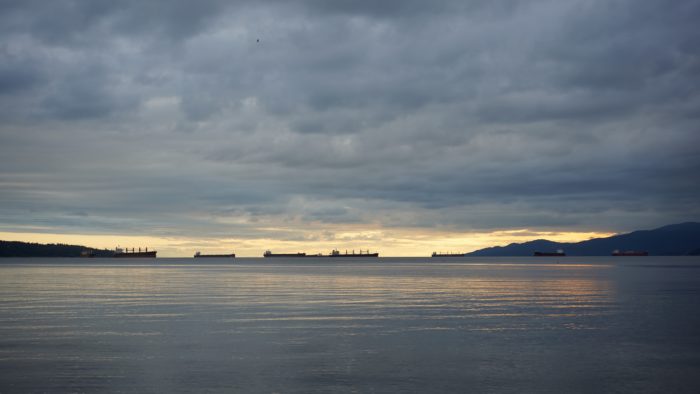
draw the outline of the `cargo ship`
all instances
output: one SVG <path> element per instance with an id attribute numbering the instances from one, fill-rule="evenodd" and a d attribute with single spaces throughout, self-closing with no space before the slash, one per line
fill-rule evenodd
<path id="1" fill-rule="evenodd" d="M 227 254 L 201 254 L 201 252 L 197 251 L 194 255 L 193 257 L 196 258 L 235 258 L 235 253 Z"/>
<path id="2" fill-rule="evenodd" d="M 647 251 L 637 251 L 631 250 L 625 251 L 615 250 L 612 252 L 612 256 L 647 256 L 649 255 Z"/>
<path id="3" fill-rule="evenodd" d="M 537 251 L 532 255 L 540 257 L 541 256 L 566 256 L 566 255 L 563 250 L 560 249 L 555 252 L 538 252 Z"/>
<path id="4" fill-rule="evenodd" d="M 263 257 L 267 258 L 274 257 L 307 257 L 306 253 L 301 252 L 297 253 L 273 253 L 269 250 L 268 250 L 264 252 Z"/>
<path id="5" fill-rule="evenodd" d="M 350 254 L 346 249 L 345 254 L 341 254 L 340 251 L 334 249 L 329 256 L 330 257 L 378 257 L 378 252 L 372 253 L 369 252 L 369 250 L 365 251 L 360 250 L 359 253 L 355 253 L 354 249 Z"/>
<path id="6" fill-rule="evenodd" d="M 155 258 L 157 251 L 148 251 L 147 247 L 143 252 L 140 247 L 137 252 L 133 247 L 130 251 L 128 248 L 124 249 L 117 247 L 113 256 L 113 257 L 118 258 Z"/>
<path id="7" fill-rule="evenodd" d="M 447 253 L 437 252 L 433 252 L 432 255 L 432 257 L 464 257 L 465 254 L 463 253 Z"/>

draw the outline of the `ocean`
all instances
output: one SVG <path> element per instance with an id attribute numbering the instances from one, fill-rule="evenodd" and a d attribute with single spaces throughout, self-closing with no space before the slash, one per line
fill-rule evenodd
<path id="1" fill-rule="evenodd" d="M 123 261 L 108 259 L 25 258 L 0 260 L 0 393 L 134 392 L 375 393 L 398 392 L 435 393 L 700 393 L 700 257 L 649 257 L 515 258 L 246 259 L 138 259 Z"/>

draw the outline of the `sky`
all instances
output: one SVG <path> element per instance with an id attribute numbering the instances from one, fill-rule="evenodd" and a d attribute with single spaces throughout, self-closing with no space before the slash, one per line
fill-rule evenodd
<path id="1" fill-rule="evenodd" d="M 264 250 L 326 252 L 332 249 L 373 249 L 383 255 L 419 255 L 437 251 L 463 251 L 539 238 L 572 241 L 700 219 L 700 2 L 687 0 L 381 1 L 248 1 L 190 0 L 114 1 L 0 1 L 0 239 L 69 242 L 99 247 L 157 247 L 161 256 L 191 255 L 196 250 L 259 256 Z"/>

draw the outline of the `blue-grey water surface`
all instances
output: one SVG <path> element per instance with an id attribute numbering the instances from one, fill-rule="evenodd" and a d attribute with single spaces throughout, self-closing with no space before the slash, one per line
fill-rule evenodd
<path id="1" fill-rule="evenodd" d="M 168 259 L 117 261 L 110 259 L 3 259 L 0 263 L 0 393 L 49 392 L 258 392 L 303 393 L 326 392 L 623 393 L 700 393 L 700 258 L 672 257 L 566 258 L 553 258 L 333 259 Z"/>

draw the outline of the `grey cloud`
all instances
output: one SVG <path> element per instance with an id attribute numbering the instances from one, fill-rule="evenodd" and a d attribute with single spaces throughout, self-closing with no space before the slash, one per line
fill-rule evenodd
<path id="1" fill-rule="evenodd" d="M 46 77 L 41 71 L 35 68 L 30 64 L 12 64 L 8 62 L 0 66 L 0 95 L 17 94 L 21 92 L 32 88 L 38 85 L 44 81 Z"/>
<path id="2" fill-rule="evenodd" d="M 494 1 L 460 2 L 250 2 L 3 2 L 0 23 L 4 43 L 0 52 L 0 166 L 0 217 L 6 228 L 29 226 L 102 232 L 147 229 L 150 233 L 218 235 L 234 232 L 243 237 L 270 236 L 271 223 L 376 224 L 389 227 L 448 227 L 459 230 L 508 227 L 606 229 L 623 230 L 698 218 L 698 134 L 700 38 L 694 25 L 700 12 L 697 2 L 543 1 L 530 2 Z M 293 237 L 282 230 L 274 236 Z"/>
<path id="3" fill-rule="evenodd" d="M 225 2 L 217 0 L 207 0 L 194 3 L 187 1 L 154 1 L 150 2 L 132 1 L 116 2 L 104 0 L 84 1 L 59 0 L 50 2 L 27 0 L 29 1 L 5 1 L 2 6 L 4 10 L 2 20 L 5 31 L 29 34 L 51 44 L 72 46 L 90 44 L 110 39 L 109 35 L 138 36 L 156 35 L 160 39 L 181 39 L 195 34 L 202 29 L 209 20 L 217 15 L 224 7 Z"/>

